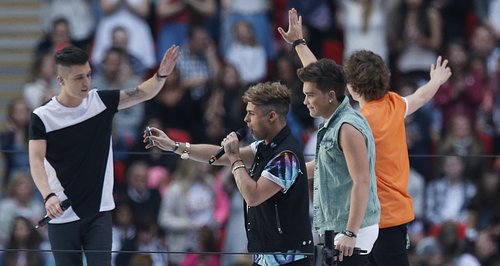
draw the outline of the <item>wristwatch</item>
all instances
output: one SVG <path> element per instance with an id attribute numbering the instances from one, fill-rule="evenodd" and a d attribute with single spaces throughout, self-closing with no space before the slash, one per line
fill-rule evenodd
<path id="1" fill-rule="evenodd" d="M 342 232 L 342 234 L 348 237 L 355 238 L 358 236 L 353 232 L 348 230 L 346 230 Z"/>
<path id="2" fill-rule="evenodd" d="M 185 148 L 181 155 L 181 159 L 185 159 L 183 160 L 189 159 L 190 156 L 189 155 L 190 143 L 188 142 L 185 143 Z"/>

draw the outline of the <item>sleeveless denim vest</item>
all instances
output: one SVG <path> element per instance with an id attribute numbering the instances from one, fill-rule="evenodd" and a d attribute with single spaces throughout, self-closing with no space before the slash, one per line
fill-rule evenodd
<path id="1" fill-rule="evenodd" d="M 350 199 L 353 182 L 349 174 L 345 158 L 343 152 L 340 148 L 339 137 L 340 128 L 343 123 L 347 123 L 351 125 L 361 132 L 364 137 L 368 153 L 370 172 L 370 184 L 367 207 L 361 224 L 361 228 L 372 225 L 378 224 L 380 216 L 380 205 L 377 194 L 375 170 L 375 146 L 373 136 L 369 125 L 364 117 L 350 106 L 348 97 L 345 97 L 337 109 L 332 115 L 328 121 L 321 125 L 317 135 L 316 156 L 314 174 L 313 207 L 313 224 L 314 228 L 318 233 L 323 234 L 325 230 L 332 230 L 336 232 L 340 232 L 346 229 L 349 215 Z"/>

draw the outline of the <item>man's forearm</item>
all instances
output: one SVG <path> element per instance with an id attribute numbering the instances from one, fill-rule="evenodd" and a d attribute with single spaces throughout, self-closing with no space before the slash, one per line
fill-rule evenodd
<path id="1" fill-rule="evenodd" d="M 45 169 L 43 163 L 37 162 L 30 162 L 31 168 L 31 174 L 33 178 L 33 180 L 35 184 L 44 199 L 48 194 L 49 194 L 53 192 L 50 187 L 48 180 L 48 177 L 45 171 Z"/>
<path id="2" fill-rule="evenodd" d="M 358 183 L 354 182 L 351 194 L 350 203 L 349 218 L 346 229 L 351 231 L 357 233 L 360 228 L 366 210 L 368 199 L 369 187 L 369 183 Z"/>
<path id="3" fill-rule="evenodd" d="M 317 59 L 315 56 L 306 44 L 300 44 L 295 47 L 295 49 L 304 67 L 308 65 L 317 61 Z"/>
<path id="4" fill-rule="evenodd" d="M 216 153 L 220 148 L 219 146 L 208 144 L 191 144 L 189 148 L 190 149 L 186 149 L 186 142 L 179 142 L 179 146 L 176 150 L 175 146 L 172 147 L 172 151 L 179 155 L 182 155 L 182 153 L 187 152 L 189 153 L 189 159 L 199 162 L 208 163 L 208 162 L 212 155 Z M 223 155 L 222 157 L 215 161 L 213 165 L 229 165 L 229 159 Z"/>

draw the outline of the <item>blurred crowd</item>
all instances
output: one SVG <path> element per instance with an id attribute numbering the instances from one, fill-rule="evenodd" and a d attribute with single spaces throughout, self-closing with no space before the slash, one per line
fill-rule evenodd
<path id="1" fill-rule="evenodd" d="M 411 165 L 409 191 L 413 198 L 416 218 L 409 226 L 411 265 L 500 265 L 500 66 L 500 0 L 184 0 L 44 0 L 41 18 L 44 36 L 34 49 L 30 76 L 20 89 L 22 97 L 9 103 L 6 124 L 1 126 L 0 139 L 4 170 L 0 185 L 0 248 L 5 249 L 49 249 L 46 229 L 33 230 L 33 224 L 45 214 L 43 203 L 31 180 L 27 150 L 30 112 L 58 93 L 54 70 L 53 52 L 69 45 L 75 45 L 89 52 L 92 69 L 92 87 L 101 90 L 116 90 L 135 87 L 154 73 L 164 51 L 173 44 L 181 45 L 181 53 L 176 69 L 155 98 L 138 106 L 119 111 L 114 120 L 115 184 L 114 193 L 117 206 L 114 212 L 113 250 L 161 251 L 157 253 L 112 253 L 115 265 L 162 265 L 166 259 L 170 265 L 252 265 L 247 255 L 178 254 L 183 251 L 246 252 L 246 237 L 244 231 L 242 201 L 229 169 L 181 160 L 176 156 L 153 148 L 146 151 L 142 142 L 143 129 L 147 125 L 164 129 L 175 141 L 218 144 L 227 133 L 244 127 L 245 107 L 240 98 L 248 86 L 263 81 L 280 81 L 292 91 L 293 99 L 287 121 L 294 134 L 303 144 L 307 160 L 313 158 L 317 124 L 303 104 L 302 85 L 295 72 L 302 65 L 290 45 L 283 42 L 275 28 L 288 24 L 287 11 L 294 6 L 302 16 L 306 40 L 316 56 L 335 59 L 339 64 L 354 50 L 369 49 L 382 56 L 391 69 L 391 89 L 404 96 L 412 93 L 429 79 L 429 68 L 439 54 L 448 59 L 453 75 L 429 104 L 406 119 L 407 140 Z M 0 266 L 53 265 L 50 253 L 16 252 L 0 252 Z"/>

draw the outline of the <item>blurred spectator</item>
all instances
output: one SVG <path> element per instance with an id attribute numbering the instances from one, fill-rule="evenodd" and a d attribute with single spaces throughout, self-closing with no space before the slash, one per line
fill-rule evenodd
<path id="1" fill-rule="evenodd" d="M 238 189 L 235 181 L 230 171 L 230 168 L 223 168 L 219 173 L 222 178 L 226 193 L 229 195 L 230 203 L 229 216 L 225 228 L 224 238 L 222 240 L 222 248 L 221 252 L 228 253 L 243 253 L 248 252 L 247 247 L 247 240 L 244 223 L 244 218 L 243 199 Z M 221 266 L 231 266 L 236 264 L 239 258 L 239 255 L 231 254 L 221 254 Z M 251 256 L 247 255 L 247 256 L 251 261 Z"/>
<path id="2" fill-rule="evenodd" d="M 388 31 L 389 41 L 397 69 L 400 72 L 414 76 L 419 79 L 428 79 L 428 69 L 435 61 L 437 57 L 437 53 L 440 49 L 442 44 L 442 31 L 441 16 L 438 10 L 431 6 L 427 0 L 402 0 L 399 5 L 390 16 L 390 25 L 394 28 Z"/>
<path id="3" fill-rule="evenodd" d="M 161 60 L 164 51 L 174 44 L 181 46 L 185 45 L 187 41 L 189 28 L 193 25 L 203 25 L 205 18 L 213 16 L 216 14 L 216 0 L 191 0 L 187 1 L 181 0 L 157 0 L 155 12 L 157 21 L 156 24 L 158 31 L 157 36 L 157 60 Z"/>
<path id="4" fill-rule="evenodd" d="M 161 202 L 161 197 L 158 190 L 149 188 L 148 185 L 148 177 L 149 165 L 143 161 L 136 161 L 131 163 L 127 171 L 127 185 L 126 191 L 117 192 L 118 199 L 120 200 L 129 202 L 132 209 L 133 216 L 136 219 L 146 219 L 154 221 L 158 220 L 158 215 Z"/>
<path id="5" fill-rule="evenodd" d="M 490 74 L 495 72 L 497 62 L 500 58 L 500 47 L 497 46 L 494 34 L 491 29 L 485 26 L 478 26 L 474 31 L 471 37 L 469 42 L 470 48 L 470 53 L 472 56 L 476 56 L 482 59 L 486 62 L 488 71 Z"/>
<path id="6" fill-rule="evenodd" d="M 203 138 L 203 126 L 202 122 L 203 114 L 201 105 L 193 100 L 190 96 L 190 92 L 181 82 L 178 69 L 176 67 L 165 83 L 164 86 L 157 96 L 150 101 L 146 102 L 146 110 L 145 114 L 146 120 L 157 119 L 162 126 L 166 131 L 171 130 L 176 130 L 183 135 L 188 137 L 192 142 Z M 142 136 L 138 141 L 139 149 L 143 151 Z"/>
<path id="7" fill-rule="evenodd" d="M 255 34 L 255 29 L 253 29 L 251 24 L 244 20 L 240 20 L 235 22 L 233 30 L 233 38 L 226 54 L 226 61 L 236 66 L 241 78 L 245 85 L 258 83 L 265 78 L 267 71 L 267 57 L 264 48 L 257 42 Z"/>
<path id="8" fill-rule="evenodd" d="M 474 252 L 481 265 L 494 266 L 500 265 L 499 245 L 500 237 L 499 231 L 500 226 L 498 222 L 495 224 L 490 226 L 488 229 L 480 231 L 474 246 Z"/>
<path id="9" fill-rule="evenodd" d="M 35 196 L 34 185 L 31 178 L 27 172 L 16 172 L 13 176 L 8 185 L 7 197 L 0 200 L 0 243 L 5 243 L 9 236 L 13 223 L 15 217 L 20 216 L 27 218 L 32 223 L 34 223 L 40 219 L 45 213 L 45 209 L 40 198 Z"/>
<path id="10" fill-rule="evenodd" d="M 343 53 L 343 45 L 341 45 L 342 37 L 342 27 L 338 25 L 338 21 L 334 21 L 334 14 L 337 15 L 337 20 L 340 18 L 341 1 L 315 0 L 301 1 L 303 0 L 288 0 L 285 10 L 296 9 L 303 19 L 304 31 L 304 38 L 306 39 L 311 50 L 318 58 L 330 56 L 329 58 L 334 59 L 340 64 L 342 61 Z M 278 22 L 279 26 L 288 22 L 288 17 L 286 14 L 283 20 Z M 333 47 L 329 47 L 326 45 L 328 41 L 332 41 Z M 285 46 L 285 49 L 287 49 L 292 46 Z M 292 51 L 292 54 L 296 55 L 295 51 Z M 300 60 L 297 64 L 301 65 Z"/>
<path id="11" fill-rule="evenodd" d="M 475 1 L 465 0 L 427 0 L 431 2 L 430 5 L 437 9 L 440 13 L 443 20 L 442 20 L 443 44 L 446 45 L 453 40 L 467 40 L 470 28 L 474 26 L 471 25 L 471 19 L 470 19 L 473 14 L 474 9 L 473 2 Z"/>
<path id="12" fill-rule="evenodd" d="M 212 166 L 188 160 L 181 160 L 178 168 L 174 174 L 174 180 L 169 187 L 166 196 L 162 201 L 159 217 L 159 225 L 166 230 L 169 247 L 169 251 L 176 252 L 182 252 L 196 249 L 196 244 L 197 230 L 203 226 L 208 226 L 213 229 L 216 226 L 214 217 L 215 205 L 215 192 L 213 186 L 213 177 L 209 172 L 207 168 Z M 185 254 L 172 254 L 169 259 L 175 264 L 179 264 L 184 258 Z"/>
<path id="13" fill-rule="evenodd" d="M 100 5 L 103 12 L 104 13 L 97 26 L 91 58 L 92 64 L 97 65 L 104 58 L 106 50 L 111 46 L 113 29 L 119 26 L 124 27 L 129 34 L 128 52 L 138 58 L 145 67 L 149 69 L 154 68 L 156 62 L 154 54 L 154 45 L 153 36 L 147 23 L 147 19 L 150 14 L 150 4 L 148 0 L 125 0 L 121 1 L 111 0 L 100 0 Z"/>
<path id="14" fill-rule="evenodd" d="M 156 147 L 145 150 L 142 136 L 143 134 L 143 130 L 138 136 L 134 147 L 131 154 L 129 155 L 127 166 L 137 161 L 146 161 L 149 166 L 152 167 L 148 173 L 156 167 L 161 171 L 167 173 L 172 173 L 176 168 L 180 158 L 174 154 L 165 152 Z M 173 132 L 172 135 L 176 141 L 191 142 L 192 140 L 191 136 L 182 130 L 176 129 L 166 129 L 166 132 Z M 158 118 L 152 118 L 144 121 L 145 123 L 142 128 L 144 130 L 146 126 L 161 128 L 164 126 Z M 155 188 L 155 187 L 149 185 L 152 180 L 148 176 L 148 187 Z M 183 117 L 178 113 L 173 113 L 172 116 Z M 161 193 L 164 194 L 165 190 Z"/>
<path id="15" fill-rule="evenodd" d="M 443 158 L 442 167 L 443 175 L 437 179 L 430 182 L 427 187 L 426 192 L 426 219 L 434 225 L 438 225 L 447 220 L 450 220 L 461 223 L 465 223 L 467 216 L 467 208 L 472 198 L 476 193 L 476 188 L 464 174 L 464 159 L 456 155 L 451 155 Z"/>
<path id="16" fill-rule="evenodd" d="M 55 52 L 73 44 L 71 39 L 69 21 L 65 18 L 58 18 L 53 21 L 51 29 L 46 33 L 41 41 L 37 45 L 35 50 L 35 54 L 50 53 L 54 54 Z"/>
<path id="17" fill-rule="evenodd" d="M 43 19 L 42 26 L 45 32 L 49 32 L 52 22 L 60 18 L 63 18 L 67 20 L 70 28 L 70 37 L 75 43 L 75 45 L 85 50 L 87 49 L 88 42 L 92 39 L 94 33 L 96 20 L 91 11 L 90 0 L 45 0 L 41 17 Z"/>
<path id="18" fill-rule="evenodd" d="M 155 221 L 149 220 L 148 218 L 139 220 L 136 226 L 136 236 L 133 241 L 127 242 L 128 245 L 121 248 L 126 251 L 134 251 L 145 252 L 142 254 L 150 256 L 152 262 L 152 266 L 169 266 L 167 252 L 162 235 L 158 233 L 158 226 Z M 137 260 L 142 259 L 137 256 L 139 254 L 125 253 L 119 253 L 116 257 L 116 266 L 129 265 L 133 265 L 133 263 L 138 263 Z M 142 266 L 145 264 L 138 264 Z"/>
<path id="19" fill-rule="evenodd" d="M 443 128 L 446 128 L 453 116 L 460 114 L 466 115 L 471 124 L 475 122 L 478 108 L 483 99 L 485 82 L 482 73 L 471 67 L 471 62 L 463 44 L 459 42 L 452 42 L 448 44 L 446 53 L 453 73 L 449 81 L 444 84 L 436 94 L 433 101 L 434 105 L 441 110 L 443 115 L 442 120 Z"/>
<path id="20" fill-rule="evenodd" d="M 10 237 L 6 244 L 6 249 L 11 249 L 15 251 L 6 251 L 0 263 L 3 266 L 45 266 L 45 259 L 42 252 L 28 251 L 23 251 L 27 249 L 32 250 L 39 250 L 43 240 L 42 236 L 35 230 L 32 222 L 26 218 L 21 216 L 18 216 L 13 219 L 10 229 Z"/>
<path id="21" fill-rule="evenodd" d="M 23 99 L 12 99 L 7 107 L 7 120 L 5 124 L 5 130 L 0 132 L 0 142 L 1 148 L 5 161 L 5 167 L 4 176 L 0 187 L 5 187 L 9 182 L 12 173 L 16 171 L 24 171 L 29 172 L 30 168 L 28 154 L 28 128 L 30 120 L 30 115 L 31 111 Z"/>
<path id="22" fill-rule="evenodd" d="M 206 104 L 206 108 L 204 114 L 204 120 L 209 121 L 220 118 L 221 118 L 224 126 L 222 134 L 223 134 L 222 138 L 211 138 L 216 142 L 212 144 L 220 144 L 220 140 L 227 134 L 232 131 L 235 131 L 245 126 L 243 119 L 245 115 L 246 111 L 241 98 L 246 88 L 243 84 L 238 71 L 236 67 L 230 63 L 226 63 L 221 68 L 215 81 L 215 85 Z"/>
<path id="23" fill-rule="evenodd" d="M 197 236 L 197 246 L 194 252 L 217 252 L 216 239 L 212 229 L 206 226 L 202 226 L 202 227 L 198 229 Z M 220 260 L 219 255 L 211 254 L 201 254 L 191 253 L 186 255 L 180 265 L 183 266 L 220 266 Z"/>
<path id="24" fill-rule="evenodd" d="M 129 34 L 126 28 L 121 26 L 117 26 L 112 29 L 111 45 L 105 52 L 108 53 L 110 49 L 117 48 L 122 49 L 123 51 L 126 63 L 128 64 L 131 71 L 134 75 L 142 79 L 147 77 L 145 77 L 147 70 L 142 61 L 137 57 L 133 55 L 129 49 Z M 93 73 L 101 73 L 103 70 L 103 66 L 104 62 L 94 62 L 93 69 Z"/>
<path id="25" fill-rule="evenodd" d="M 153 261 L 150 255 L 148 254 L 136 253 L 138 254 L 134 254 L 131 259 L 130 262 L 129 266 L 153 266 Z M 166 263 L 165 265 L 167 265 Z"/>
<path id="26" fill-rule="evenodd" d="M 55 65 L 53 53 L 45 51 L 46 52 L 35 53 L 33 62 L 30 71 L 28 82 L 23 85 L 23 97 L 31 110 L 33 110 L 40 106 L 54 96 L 59 92 L 59 87 L 57 87 L 55 76 Z"/>
<path id="27" fill-rule="evenodd" d="M 491 27 L 494 32 L 495 37 L 497 44 L 500 40 L 500 18 L 498 15 L 500 12 L 500 1 L 498 0 L 492 0 L 488 1 L 485 1 L 490 3 L 487 9 L 488 13 L 487 21 L 486 24 Z"/>
<path id="28" fill-rule="evenodd" d="M 217 58 L 215 45 L 213 41 L 209 36 L 207 30 L 206 30 L 200 26 L 194 26 L 189 28 L 188 41 L 181 49 L 182 51 L 177 62 L 177 69 L 179 69 L 181 85 L 189 90 L 193 100 L 201 102 L 203 97 L 209 93 L 210 85 L 211 81 L 219 70 L 219 63 Z"/>
<path id="29" fill-rule="evenodd" d="M 170 171 L 166 168 L 161 166 L 151 166 L 148 172 L 148 186 L 149 188 L 158 190 L 162 199 L 165 195 L 167 190 L 172 180 Z"/>
<path id="30" fill-rule="evenodd" d="M 293 59 L 285 55 L 280 55 L 276 61 L 275 74 L 275 80 L 278 80 L 282 84 L 286 85 L 291 92 L 292 99 L 291 102 L 290 110 L 287 116 L 287 124 L 290 128 L 297 139 L 303 143 L 304 143 L 307 135 L 314 130 L 314 119 L 309 115 L 309 111 L 304 104 L 304 95 L 302 92 L 302 83 L 298 77 L 296 72 L 299 67 L 294 63 Z"/>
<path id="31" fill-rule="evenodd" d="M 221 26 L 219 44 L 219 52 L 225 57 L 234 36 L 232 33 L 235 25 L 237 21 L 244 20 L 250 24 L 254 30 L 257 43 L 261 44 L 264 49 L 265 49 L 267 58 L 274 59 L 276 55 L 276 50 L 274 46 L 274 41 L 270 19 L 268 13 L 271 9 L 272 1 L 268 0 L 254 0 L 250 1 L 244 0 L 221 0 Z"/>
<path id="32" fill-rule="evenodd" d="M 136 228 L 134 222 L 134 215 L 130 203 L 126 201 L 118 201 L 114 210 L 113 211 L 113 216 L 112 251 L 124 251 L 123 247 L 129 247 L 134 240 L 136 236 Z M 116 263 L 116 258 L 119 254 L 115 252 L 116 253 L 112 253 L 112 265 L 121 266 Z"/>
<path id="33" fill-rule="evenodd" d="M 498 172 L 486 172 L 481 177 L 478 183 L 478 190 L 476 195 L 471 200 L 469 207 L 469 227 L 475 230 L 482 230 L 493 224 L 500 222 L 500 205 L 497 203 L 500 202 L 500 177 Z"/>
<path id="34" fill-rule="evenodd" d="M 141 79 L 132 73 L 126 52 L 122 48 L 111 47 L 107 51 L 103 60 L 103 71 L 93 76 L 91 86 L 100 90 L 110 90 L 131 89 L 136 87 L 141 83 Z M 123 141 L 130 146 L 132 146 L 139 131 L 139 127 L 144 118 L 144 104 L 143 103 L 124 109 L 120 110 L 115 116 L 113 123 L 115 134 Z"/>
<path id="35" fill-rule="evenodd" d="M 338 11 L 337 17 L 338 23 L 343 30 L 344 36 L 344 48 L 343 57 L 345 61 L 354 51 L 366 49 L 378 54 L 387 64 L 389 55 L 387 39 L 387 18 L 385 2 L 382 0 L 347 0 L 341 1 L 341 7 Z"/>
<path id="36" fill-rule="evenodd" d="M 486 168 L 486 161 L 480 157 L 484 153 L 484 149 L 479 139 L 473 130 L 470 120 L 465 116 L 457 113 L 451 120 L 448 127 L 448 131 L 440 142 L 438 148 L 438 154 L 443 155 L 456 154 L 465 158 L 463 163 L 465 168 L 464 171 L 464 175 L 476 182 Z"/>
<path id="37" fill-rule="evenodd" d="M 488 88 L 485 93 L 483 100 L 482 106 L 485 113 L 486 118 L 485 119 L 491 129 L 491 133 L 493 137 L 492 154 L 500 154 L 500 58 L 496 65 L 495 72 L 491 76 L 489 81 Z M 500 171 L 500 157 L 493 158 L 493 163 L 492 168 L 496 171 Z"/>

